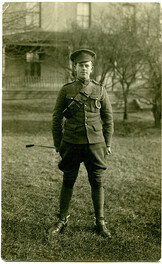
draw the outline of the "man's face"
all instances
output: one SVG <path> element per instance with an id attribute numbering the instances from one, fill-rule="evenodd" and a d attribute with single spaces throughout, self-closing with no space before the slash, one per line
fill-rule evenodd
<path id="1" fill-rule="evenodd" d="M 87 61 L 89 62 L 84 62 L 76 63 L 75 67 L 76 75 L 77 73 L 77 78 L 85 79 L 89 79 L 90 77 L 90 75 L 93 69 L 93 66 L 91 61 Z"/>

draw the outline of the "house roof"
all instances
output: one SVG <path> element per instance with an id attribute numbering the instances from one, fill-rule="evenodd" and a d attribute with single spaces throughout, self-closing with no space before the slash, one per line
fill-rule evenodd
<path id="1" fill-rule="evenodd" d="M 12 45 L 18 45 L 37 46 L 67 46 L 68 42 L 67 33 L 63 32 L 57 32 L 33 31 L 30 31 L 26 32 L 20 32 L 16 33 L 6 34 L 3 36 L 3 43 L 5 44 Z"/>

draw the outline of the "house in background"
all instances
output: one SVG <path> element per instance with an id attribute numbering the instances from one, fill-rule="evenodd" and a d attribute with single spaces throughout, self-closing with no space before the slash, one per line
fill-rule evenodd
<path id="1" fill-rule="evenodd" d="M 56 89 L 59 89 L 62 84 L 69 78 L 64 66 L 70 67 L 68 60 L 71 49 L 70 48 L 67 35 L 72 23 L 76 23 L 83 28 L 88 28 L 91 23 L 91 3 L 81 3 L 35 2 L 25 3 L 27 2 L 12 2 L 10 3 L 5 3 L 3 17 L 3 65 L 4 89 L 14 88 L 17 84 L 19 89 L 25 86 L 30 87 L 37 87 L 35 86 L 52 88 L 54 87 L 50 85 L 55 83 Z M 57 50 L 61 48 L 62 54 L 65 58 L 65 61 L 63 67 L 60 66 Z"/>
<path id="2" fill-rule="evenodd" d="M 157 3 L 134 3 L 86 2 L 6 2 L 3 6 L 3 91 L 33 90 L 58 91 L 63 84 L 69 80 L 69 70 L 72 66 L 69 61 L 69 55 L 73 49 L 68 37 L 68 33 L 71 29 L 73 24 L 77 25 L 82 29 L 86 30 L 100 20 L 103 15 L 111 13 L 121 23 L 124 19 L 127 23 L 130 30 L 137 30 L 135 20 L 141 17 L 143 9 L 154 10 L 152 13 L 156 18 Z M 153 34 L 157 29 L 157 24 L 154 28 L 150 28 L 149 20 L 145 27 L 149 34 Z M 105 81 L 113 85 L 111 77 Z M 132 25 L 132 15 L 135 19 Z M 58 53 L 58 48 L 61 52 Z"/>

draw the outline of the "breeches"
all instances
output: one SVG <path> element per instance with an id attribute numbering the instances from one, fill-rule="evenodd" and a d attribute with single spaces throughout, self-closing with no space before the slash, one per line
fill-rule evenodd
<path id="1" fill-rule="evenodd" d="M 73 188 L 73 186 L 77 178 L 79 169 L 81 162 L 84 162 L 86 168 L 88 173 L 88 177 L 90 184 L 93 189 L 95 188 L 99 188 L 103 186 L 104 173 L 107 167 L 106 162 L 106 147 L 105 142 L 103 142 L 95 144 L 73 144 L 62 141 L 60 149 L 60 153 L 62 160 L 60 161 L 58 166 L 60 170 L 64 171 L 63 183 L 65 186 L 69 188 Z"/>

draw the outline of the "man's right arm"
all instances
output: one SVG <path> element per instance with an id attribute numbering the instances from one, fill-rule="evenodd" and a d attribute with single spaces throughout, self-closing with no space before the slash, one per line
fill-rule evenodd
<path id="1" fill-rule="evenodd" d="M 52 124 L 52 131 L 54 143 L 54 145 L 56 149 L 56 151 L 59 151 L 61 141 L 62 137 L 63 121 L 63 111 L 66 107 L 66 93 L 64 85 L 60 91 L 59 90 L 58 98 L 57 96 L 56 102 L 53 113 Z"/>

